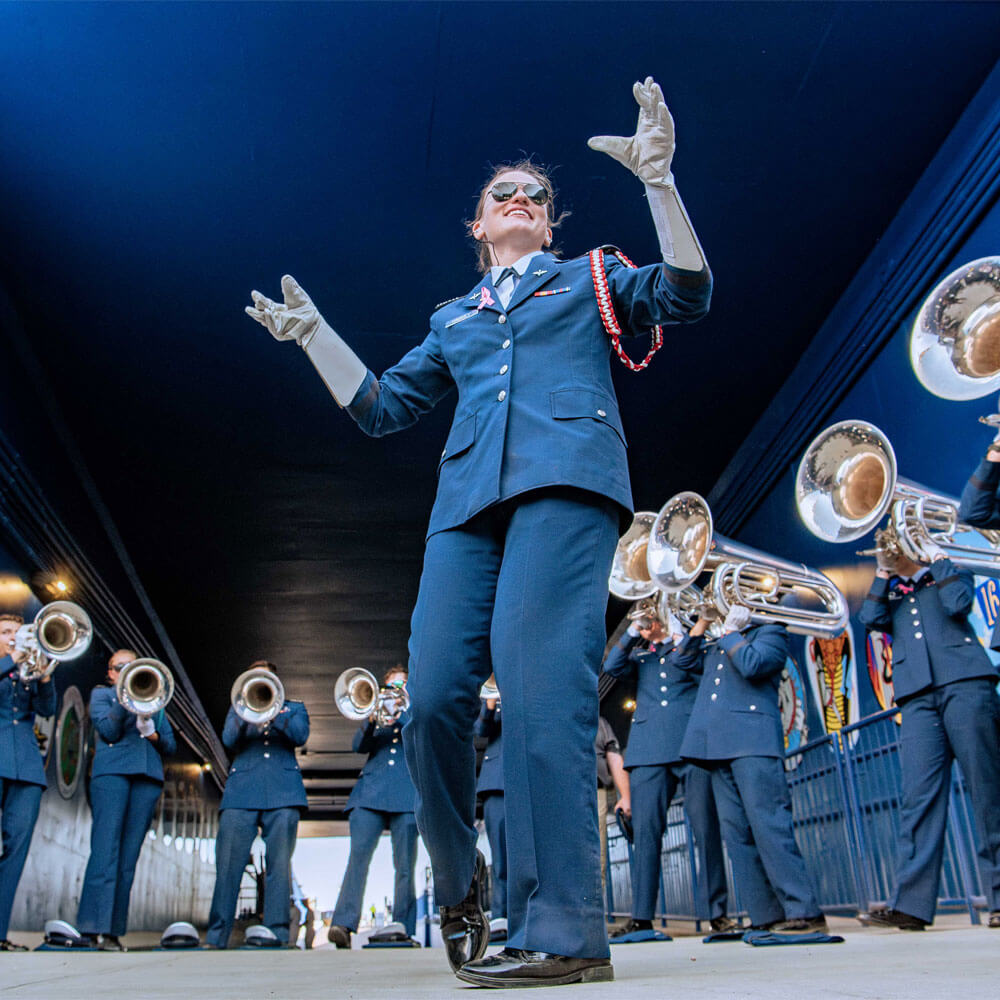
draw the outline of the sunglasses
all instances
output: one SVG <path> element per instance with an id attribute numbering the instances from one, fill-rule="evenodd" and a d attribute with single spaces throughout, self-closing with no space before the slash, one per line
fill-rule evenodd
<path id="1" fill-rule="evenodd" d="M 544 205 L 548 200 L 549 196 L 547 191 L 541 184 L 533 183 L 521 184 L 510 181 L 501 181 L 496 183 L 491 187 L 489 192 L 495 201 L 502 202 L 510 200 L 520 188 L 528 199 L 538 205 Z"/>

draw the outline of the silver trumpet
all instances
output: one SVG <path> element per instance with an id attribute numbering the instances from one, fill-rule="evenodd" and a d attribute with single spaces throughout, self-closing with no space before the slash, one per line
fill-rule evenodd
<path id="1" fill-rule="evenodd" d="M 829 426 L 812 441 L 801 460 L 796 479 L 796 502 L 799 513 L 809 532 L 829 542 L 848 542 L 864 536 L 887 514 L 887 526 L 877 533 L 877 549 L 891 553 L 901 553 L 916 562 L 929 561 L 922 542 L 929 540 L 939 545 L 952 561 L 983 575 L 1000 576 L 1000 531 L 974 528 L 957 520 L 958 500 L 932 491 L 898 475 L 894 452 L 887 436 L 875 425 L 860 420 L 848 420 Z M 858 554 L 873 554 L 876 550 L 867 550 Z"/>
<path id="2" fill-rule="evenodd" d="M 954 271 L 939 283 L 923 303 L 911 332 L 910 348 L 911 362 L 918 379 L 931 392 L 945 399 L 962 400 L 977 398 L 1000 390 L 1000 256 L 991 256 L 975 260 Z"/>
<path id="3" fill-rule="evenodd" d="M 153 658 L 139 658 L 125 665 L 120 671 L 115 687 L 118 701 L 127 711 L 140 716 L 151 716 L 165 708 L 174 695 L 174 680 L 171 672 L 165 664 Z"/>
<path id="4" fill-rule="evenodd" d="M 19 666 L 19 676 L 24 683 L 48 676 L 59 663 L 76 659 L 88 649 L 93 637 L 93 628 L 89 616 L 82 607 L 70 601 L 55 601 L 41 608 L 30 625 L 26 624 L 20 627 L 15 638 L 15 648 L 28 654 Z"/>
<path id="5" fill-rule="evenodd" d="M 724 619 L 734 604 L 748 608 L 753 624 L 780 624 L 793 633 L 830 637 L 840 634 L 848 623 L 847 601 L 837 587 L 823 574 L 800 563 L 791 562 L 715 534 L 710 507 L 698 493 L 686 492 L 671 497 L 657 515 L 648 541 L 647 562 L 651 578 L 665 594 L 678 594 L 671 609 L 683 619 L 714 613 Z M 704 571 L 712 574 L 698 598 L 696 582 Z"/>
<path id="6" fill-rule="evenodd" d="M 403 688 L 387 687 L 381 688 L 373 674 L 364 668 L 356 667 L 344 671 L 337 679 L 334 692 L 336 707 L 345 717 L 354 721 L 365 721 L 374 716 L 377 725 L 381 727 L 393 725 L 410 706 L 409 694 Z"/>
<path id="7" fill-rule="evenodd" d="M 263 667 L 254 667 L 238 676 L 231 689 L 231 704 L 235 713 L 242 721 L 257 725 L 264 725 L 276 717 L 284 706 L 285 694 L 283 686 L 276 674 Z"/>

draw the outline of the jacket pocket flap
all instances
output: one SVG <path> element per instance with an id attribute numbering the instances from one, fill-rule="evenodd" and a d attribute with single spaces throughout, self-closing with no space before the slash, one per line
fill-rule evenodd
<path id="1" fill-rule="evenodd" d="M 567 419 L 590 418 L 604 423 L 613 428 L 624 441 L 624 434 L 616 401 L 602 393 L 582 388 L 569 388 L 550 392 L 552 415 L 555 419 Z"/>
<path id="2" fill-rule="evenodd" d="M 453 425 L 451 429 L 441 457 L 442 462 L 457 456 L 470 448 L 475 441 L 476 431 L 476 413 Z"/>

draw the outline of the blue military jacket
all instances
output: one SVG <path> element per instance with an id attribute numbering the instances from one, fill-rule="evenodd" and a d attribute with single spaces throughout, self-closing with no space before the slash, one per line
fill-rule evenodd
<path id="1" fill-rule="evenodd" d="M 876 577 L 858 616 L 866 629 L 883 631 L 892 635 L 893 686 L 897 704 L 924 690 L 959 680 L 997 676 L 997 669 L 979 642 L 968 618 L 974 599 L 974 577 L 968 570 L 957 568 L 946 558 L 935 562 L 912 588 L 894 577 L 887 580 Z"/>
<path id="2" fill-rule="evenodd" d="M 679 667 L 703 672 L 694 706 L 681 748 L 682 757 L 699 761 L 729 760 L 749 756 L 784 757 L 783 734 L 778 697 L 780 677 L 787 658 L 787 632 L 783 626 L 765 625 L 729 634 L 716 641 L 705 642 L 703 637 L 688 637 L 688 643 L 678 650 L 676 660 Z"/>
<path id="3" fill-rule="evenodd" d="M 959 520 L 978 528 L 991 529 L 1000 529 L 1000 505 L 997 498 L 997 492 L 1000 487 L 1000 464 L 983 459 L 975 472 L 970 478 L 962 492 L 958 513 Z M 991 649 L 1000 651 L 1000 616 L 994 626 L 990 642 Z"/>
<path id="4" fill-rule="evenodd" d="M 153 717 L 158 738 L 155 742 L 142 737 L 136 727 L 136 715 L 127 711 L 118 701 L 114 687 L 99 686 L 92 689 L 88 711 L 96 733 L 92 776 L 111 775 L 140 775 L 162 782 L 164 777 L 162 758 L 176 752 L 176 741 L 166 713 L 162 710 Z"/>
<path id="5" fill-rule="evenodd" d="M 406 428 L 457 387 L 458 399 L 453 421 L 439 464 L 439 484 L 427 535 L 463 524 L 485 507 L 532 489 L 556 485 L 574 486 L 608 497 L 629 512 L 632 506 L 625 438 L 611 376 L 610 343 L 600 317 L 587 257 L 564 262 L 544 252 L 532 259 L 504 311 L 488 275 L 466 295 L 434 311 L 426 339 L 377 380 L 370 371 L 347 409 L 366 433 L 379 436 Z M 624 334 L 639 334 L 658 324 L 695 321 L 707 313 L 712 284 L 710 274 L 676 270 L 664 264 L 629 270 L 609 255 L 606 259 L 609 289 Z"/>
<path id="6" fill-rule="evenodd" d="M 219 809 L 232 808 L 255 810 L 269 810 L 283 808 L 306 808 L 308 804 L 300 769 L 295 754 L 295 748 L 305 744 L 309 735 L 309 716 L 303 702 L 286 700 L 281 711 L 270 723 L 262 727 L 242 721 L 232 708 L 228 710 L 222 737 L 223 745 L 234 754 Z"/>
<path id="7" fill-rule="evenodd" d="M 681 760 L 680 747 L 695 701 L 699 679 L 697 667 L 683 669 L 677 665 L 677 655 L 692 641 L 685 638 L 675 649 L 669 641 L 648 647 L 639 636 L 631 636 L 626 632 L 607 655 L 603 670 L 610 676 L 626 678 L 638 674 L 636 702 L 624 758 L 627 770 L 637 766 L 676 763 Z"/>
<path id="8" fill-rule="evenodd" d="M 400 730 L 409 721 L 409 713 L 404 711 L 394 725 L 378 728 L 373 721 L 359 728 L 354 737 L 353 748 L 355 753 L 368 754 L 368 759 L 348 800 L 345 812 L 357 807 L 386 812 L 415 812 L 416 792 L 404 756 Z"/>
<path id="9" fill-rule="evenodd" d="M 18 668 L 9 654 L 0 659 L 0 779 L 5 779 L 46 786 L 43 762 L 34 730 L 35 716 L 54 716 L 57 706 L 55 686 L 51 681 L 44 684 L 34 680 L 25 686 L 18 678 Z"/>
<path id="10" fill-rule="evenodd" d="M 474 728 L 474 735 L 488 740 L 476 786 L 477 792 L 504 792 L 502 754 L 502 731 L 501 708 L 499 704 L 492 710 L 487 707 L 485 699 Z"/>

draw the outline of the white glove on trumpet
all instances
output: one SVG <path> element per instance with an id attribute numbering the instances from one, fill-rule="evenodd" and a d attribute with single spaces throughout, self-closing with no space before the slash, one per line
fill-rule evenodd
<path id="1" fill-rule="evenodd" d="M 279 341 L 293 340 L 302 347 L 339 405 L 344 408 L 351 402 L 364 380 L 368 369 L 347 345 L 326 322 L 308 295 L 291 275 L 285 275 L 281 281 L 284 303 L 277 303 L 255 290 L 250 293 L 255 305 L 245 307 L 245 312 L 262 325 Z"/>
<path id="2" fill-rule="evenodd" d="M 733 605 L 728 612 L 724 622 L 724 632 L 741 631 L 751 623 L 751 613 L 749 609 L 741 605 Z"/>
<path id="3" fill-rule="evenodd" d="M 136 727 L 141 736 L 145 738 L 151 737 L 155 732 L 155 723 L 151 717 L 140 715 L 136 717 Z"/>

